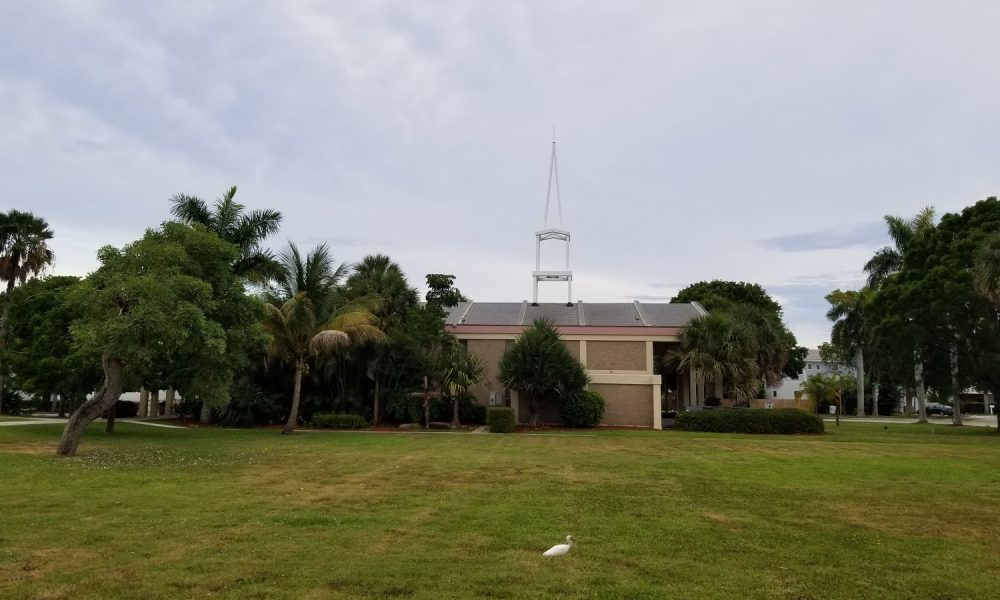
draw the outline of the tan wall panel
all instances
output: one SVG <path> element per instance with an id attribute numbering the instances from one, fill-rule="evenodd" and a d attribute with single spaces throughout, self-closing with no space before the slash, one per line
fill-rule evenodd
<path id="1" fill-rule="evenodd" d="M 503 387 L 497 380 L 499 362 L 507 346 L 507 340 L 475 340 L 471 339 L 467 341 L 469 351 L 477 355 L 484 361 L 486 369 L 483 380 L 470 390 L 480 404 L 485 406 L 489 406 L 489 394 L 491 390 L 496 392 L 498 397 L 502 396 Z"/>
<path id="2" fill-rule="evenodd" d="M 587 368 L 597 370 L 625 370 L 646 371 L 646 343 L 642 341 L 587 341 Z"/>
<path id="3" fill-rule="evenodd" d="M 605 411 L 602 421 L 602 425 L 638 426 L 653 427 L 653 385 L 645 385 L 590 384 L 590 389 L 602 395 L 605 401 Z M 590 345 L 588 342 L 588 356 Z"/>
<path id="4" fill-rule="evenodd" d="M 580 358 L 580 342 L 573 340 L 565 340 L 564 342 L 567 348 L 572 355 L 579 360 Z"/>

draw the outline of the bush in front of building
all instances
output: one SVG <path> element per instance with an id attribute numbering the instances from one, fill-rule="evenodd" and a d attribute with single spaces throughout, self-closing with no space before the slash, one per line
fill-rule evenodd
<path id="1" fill-rule="evenodd" d="M 791 434 L 824 433 L 824 425 L 821 417 L 796 409 L 720 409 L 705 411 L 691 411 L 680 413 L 677 417 L 675 428 L 679 430 L 722 433 Z"/>
<path id="2" fill-rule="evenodd" d="M 515 429 L 515 421 L 513 409 L 509 407 L 491 407 L 488 411 L 488 428 L 491 433 L 512 433 Z"/>
<path id="3" fill-rule="evenodd" d="M 314 427 L 321 428 L 344 429 L 350 429 L 363 428 L 367 426 L 367 422 L 364 417 L 354 414 L 316 413 L 311 417 L 310 424 Z"/>
<path id="4" fill-rule="evenodd" d="M 599 393 L 589 390 L 584 391 L 570 396 L 564 399 L 560 408 L 560 415 L 563 425 L 570 427 L 596 427 L 600 422 L 605 409 L 605 400 Z"/>

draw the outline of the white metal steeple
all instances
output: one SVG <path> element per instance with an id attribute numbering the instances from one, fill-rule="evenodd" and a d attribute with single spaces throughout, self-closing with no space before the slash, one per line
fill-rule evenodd
<path id="1" fill-rule="evenodd" d="M 543 230 L 536 232 L 536 266 L 533 272 L 533 305 L 538 305 L 538 282 L 565 282 L 567 286 L 567 306 L 572 306 L 572 272 L 570 268 L 570 232 L 562 228 L 562 212 L 558 173 L 555 136 L 553 131 L 552 149 L 544 218 L 543 223 Z M 565 242 L 565 270 L 541 270 L 541 242 L 551 240 Z M 549 227 L 549 218 L 553 181 L 555 182 L 556 202 L 559 228 Z"/>

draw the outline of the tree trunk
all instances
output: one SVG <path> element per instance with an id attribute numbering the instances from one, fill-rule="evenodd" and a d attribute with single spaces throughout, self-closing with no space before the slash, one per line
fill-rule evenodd
<path id="1" fill-rule="evenodd" d="M 865 395 L 864 391 L 865 385 L 864 360 L 862 348 L 859 346 L 856 350 L 855 355 L 855 359 L 857 374 L 857 406 L 856 415 L 859 417 L 865 417 Z"/>
<path id="2" fill-rule="evenodd" d="M 101 389 L 94 393 L 91 399 L 84 402 L 74 411 L 66 425 L 57 449 L 57 454 L 61 456 L 75 456 L 82 435 L 87 425 L 113 406 L 118 400 L 122 392 L 123 386 L 124 364 L 120 358 L 103 356 L 104 380 Z"/>
<path id="3" fill-rule="evenodd" d="M 113 433 L 115 428 L 116 416 L 118 402 L 116 401 L 108 410 L 106 414 L 106 424 L 105 433 Z"/>
<path id="4" fill-rule="evenodd" d="M 530 417 L 528 423 L 532 427 L 538 427 L 540 420 L 540 415 L 541 409 L 538 403 L 532 398 L 529 402 Z"/>
<path id="5" fill-rule="evenodd" d="M 952 414 L 953 425 L 959 426 L 963 425 L 961 411 L 961 404 L 958 374 L 958 352 L 957 343 L 953 342 L 949 349 L 950 359 L 952 398 L 953 416 Z"/>
<path id="6" fill-rule="evenodd" d="M 3 414 L 3 407 L 4 387 L 5 379 L 3 375 L 0 375 L 0 414 Z"/>
<path id="7" fill-rule="evenodd" d="M 878 402 L 879 398 L 879 382 L 875 381 L 877 382 L 873 382 L 873 402 L 872 413 L 871 413 L 874 418 L 879 416 Z"/>
<path id="8" fill-rule="evenodd" d="M 165 405 L 164 416 L 171 417 L 173 416 L 176 392 L 173 386 L 169 386 L 166 392 L 165 397 Z"/>
<path id="9" fill-rule="evenodd" d="M 914 371 L 915 385 L 918 404 L 919 418 L 918 423 L 927 423 L 926 406 L 926 400 L 923 375 L 923 364 L 919 353 L 915 353 Z"/>
<path id="10" fill-rule="evenodd" d="M 211 407 L 207 402 L 203 401 L 201 407 L 199 418 L 199 422 L 202 424 L 211 424 L 212 411 Z"/>
<path id="11" fill-rule="evenodd" d="M 381 421 L 381 392 L 382 392 L 380 379 L 376 374 L 375 381 L 373 411 L 373 417 L 372 421 L 373 425 L 379 425 Z"/>
<path id="12" fill-rule="evenodd" d="M 714 380 L 714 396 L 720 400 L 720 405 L 723 398 L 724 394 L 723 382 L 721 376 L 716 376 Z"/>
<path id="13" fill-rule="evenodd" d="M 50 408 L 49 412 L 57 412 L 58 394 L 54 393 L 50 393 L 50 399 L 49 397 L 50 404 Z"/>
<path id="14" fill-rule="evenodd" d="M 146 417 L 148 410 L 149 391 L 143 385 L 140 389 L 139 401 L 137 409 L 137 417 Z"/>
<path id="15" fill-rule="evenodd" d="M 304 361 L 301 357 L 297 359 L 295 370 L 295 375 L 293 391 L 292 403 L 288 419 L 286 424 L 282 431 L 283 434 L 289 434 L 293 433 L 297 424 L 301 389 L 301 382 L 304 369 Z"/>
<path id="16" fill-rule="evenodd" d="M 155 389 L 151 391 L 149 398 L 149 405 L 148 416 L 154 418 L 159 416 L 159 389 Z"/>
<path id="17" fill-rule="evenodd" d="M 453 415 L 451 423 L 452 427 L 460 427 L 459 409 L 460 411 L 460 401 L 459 396 L 457 393 L 453 398 Z"/>
<path id="18" fill-rule="evenodd" d="M 430 421 L 429 419 L 430 403 L 430 398 L 428 394 L 425 394 L 424 401 L 424 427 L 429 430 L 430 429 L 429 425 Z"/>

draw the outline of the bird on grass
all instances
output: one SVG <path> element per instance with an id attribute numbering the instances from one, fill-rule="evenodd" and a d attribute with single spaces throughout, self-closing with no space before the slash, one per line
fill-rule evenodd
<path id="1" fill-rule="evenodd" d="M 572 535 L 567 535 L 565 544 L 559 544 L 554 546 L 543 553 L 543 557 L 556 557 L 568 554 L 574 542 L 574 539 Z"/>

